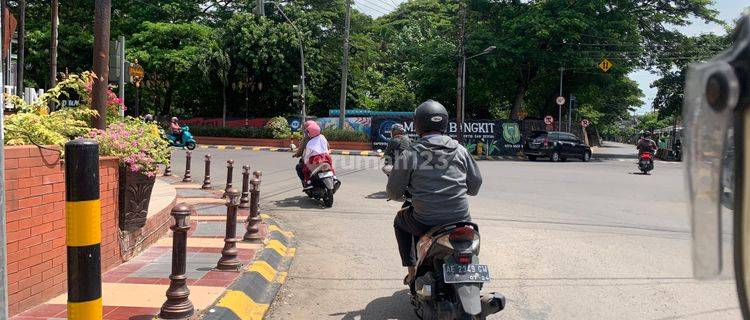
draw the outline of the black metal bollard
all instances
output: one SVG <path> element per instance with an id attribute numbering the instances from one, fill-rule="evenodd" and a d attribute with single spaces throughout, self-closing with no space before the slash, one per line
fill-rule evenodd
<path id="1" fill-rule="evenodd" d="M 190 226 L 187 220 L 191 211 L 187 205 L 183 204 L 179 204 L 172 209 L 171 214 L 175 220 L 175 225 L 170 227 L 173 232 L 172 261 L 172 269 L 170 277 L 170 285 L 166 293 L 167 300 L 162 306 L 159 314 L 159 318 L 164 319 L 185 319 L 191 317 L 194 313 L 194 307 L 189 298 L 190 291 L 186 283 L 187 278 L 185 274 L 186 270 L 186 256 L 187 234 Z"/>
<path id="2" fill-rule="evenodd" d="M 205 158 L 205 174 L 203 184 L 201 188 L 204 189 L 211 189 L 210 171 L 211 159 L 211 155 L 206 155 Z"/>
<path id="3" fill-rule="evenodd" d="M 232 187 L 233 173 L 233 165 L 234 161 L 230 159 L 230 160 L 227 161 L 227 179 L 225 189 L 225 196 Z"/>
<path id="4" fill-rule="evenodd" d="M 171 167 L 171 160 L 172 156 L 171 149 L 169 155 L 169 160 L 167 164 L 166 165 L 165 170 L 163 175 L 166 176 L 172 176 Z"/>
<path id="5" fill-rule="evenodd" d="M 250 167 L 246 165 L 244 166 L 243 167 L 243 179 L 242 192 L 240 200 L 239 208 L 242 209 L 246 209 L 250 208 L 249 191 L 249 185 Z"/>
<path id="6" fill-rule="evenodd" d="M 65 164 L 66 208 L 65 212 L 66 217 L 67 273 L 67 317 L 72 320 L 101 319 L 103 315 L 102 296 L 101 267 L 101 224 L 99 158 L 99 144 L 93 140 L 73 140 L 65 144 L 66 159 Z"/>
<path id="7" fill-rule="evenodd" d="M 243 241 L 252 242 L 257 242 L 262 240 L 260 233 L 260 225 L 262 221 L 259 215 L 259 205 L 260 191 L 259 193 L 260 180 L 254 177 L 250 182 L 252 186 L 252 189 L 250 197 L 250 211 L 247 220 L 246 232 L 243 237 Z"/>
<path id="8" fill-rule="evenodd" d="M 222 250 L 222 256 L 218 262 L 216 269 L 221 270 L 238 270 L 243 264 L 237 259 L 238 251 L 236 245 L 237 240 L 236 237 L 237 210 L 240 193 L 235 189 L 231 187 L 226 193 L 227 199 L 226 234 L 225 232 L 224 246 Z"/>
<path id="9" fill-rule="evenodd" d="M 186 154 L 186 167 L 184 177 L 182 181 L 183 182 L 191 182 L 193 181 L 191 177 L 191 151 L 187 151 Z"/>

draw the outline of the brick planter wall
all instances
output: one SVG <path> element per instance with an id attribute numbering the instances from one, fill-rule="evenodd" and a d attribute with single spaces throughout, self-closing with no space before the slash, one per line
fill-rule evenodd
<path id="1" fill-rule="evenodd" d="M 9 313 L 13 315 L 41 303 L 66 291 L 65 191 L 64 168 L 57 151 L 42 149 L 35 146 L 7 146 L 5 151 L 8 259 L 9 301 Z M 116 158 L 101 158 L 100 163 L 100 188 L 102 223 L 102 269 L 107 270 L 121 263 L 118 242 L 117 216 L 118 162 Z"/>

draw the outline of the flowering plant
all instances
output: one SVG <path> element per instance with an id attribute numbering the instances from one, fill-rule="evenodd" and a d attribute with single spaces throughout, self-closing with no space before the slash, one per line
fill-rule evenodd
<path id="1" fill-rule="evenodd" d="M 123 122 L 110 124 L 106 130 L 93 130 L 83 137 L 98 140 L 100 147 L 100 154 L 104 156 L 113 156 L 119 158 L 122 166 L 133 172 L 139 172 L 151 177 L 156 175 L 159 164 L 168 164 L 170 152 L 168 142 L 162 138 L 163 133 L 155 123 L 146 122 L 136 118 L 126 117 Z"/>

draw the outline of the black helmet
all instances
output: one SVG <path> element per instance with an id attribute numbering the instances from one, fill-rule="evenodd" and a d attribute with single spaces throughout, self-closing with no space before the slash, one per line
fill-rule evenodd
<path id="1" fill-rule="evenodd" d="M 449 114 L 443 105 L 438 102 L 431 100 L 427 100 L 420 105 L 415 111 L 414 118 L 414 125 L 417 133 L 421 135 L 427 132 L 435 131 L 445 134 L 448 128 Z"/>

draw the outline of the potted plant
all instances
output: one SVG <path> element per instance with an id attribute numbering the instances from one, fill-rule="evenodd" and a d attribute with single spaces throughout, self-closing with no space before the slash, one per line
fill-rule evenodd
<path id="1" fill-rule="evenodd" d="M 110 124 L 105 130 L 93 130 L 84 137 L 97 140 L 100 146 L 100 155 L 105 156 L 113 156 L 120 159 L 119 186 L 119 228 L 124 231 L 135 231 L 145 226 L 151 194 L 159 164 L 167 164 L 169 157 L 169 145 L 162 137 L 163 133 L 155 123 L 148 123 L 139 119 L 127 117 L 122 122 Z"/>

